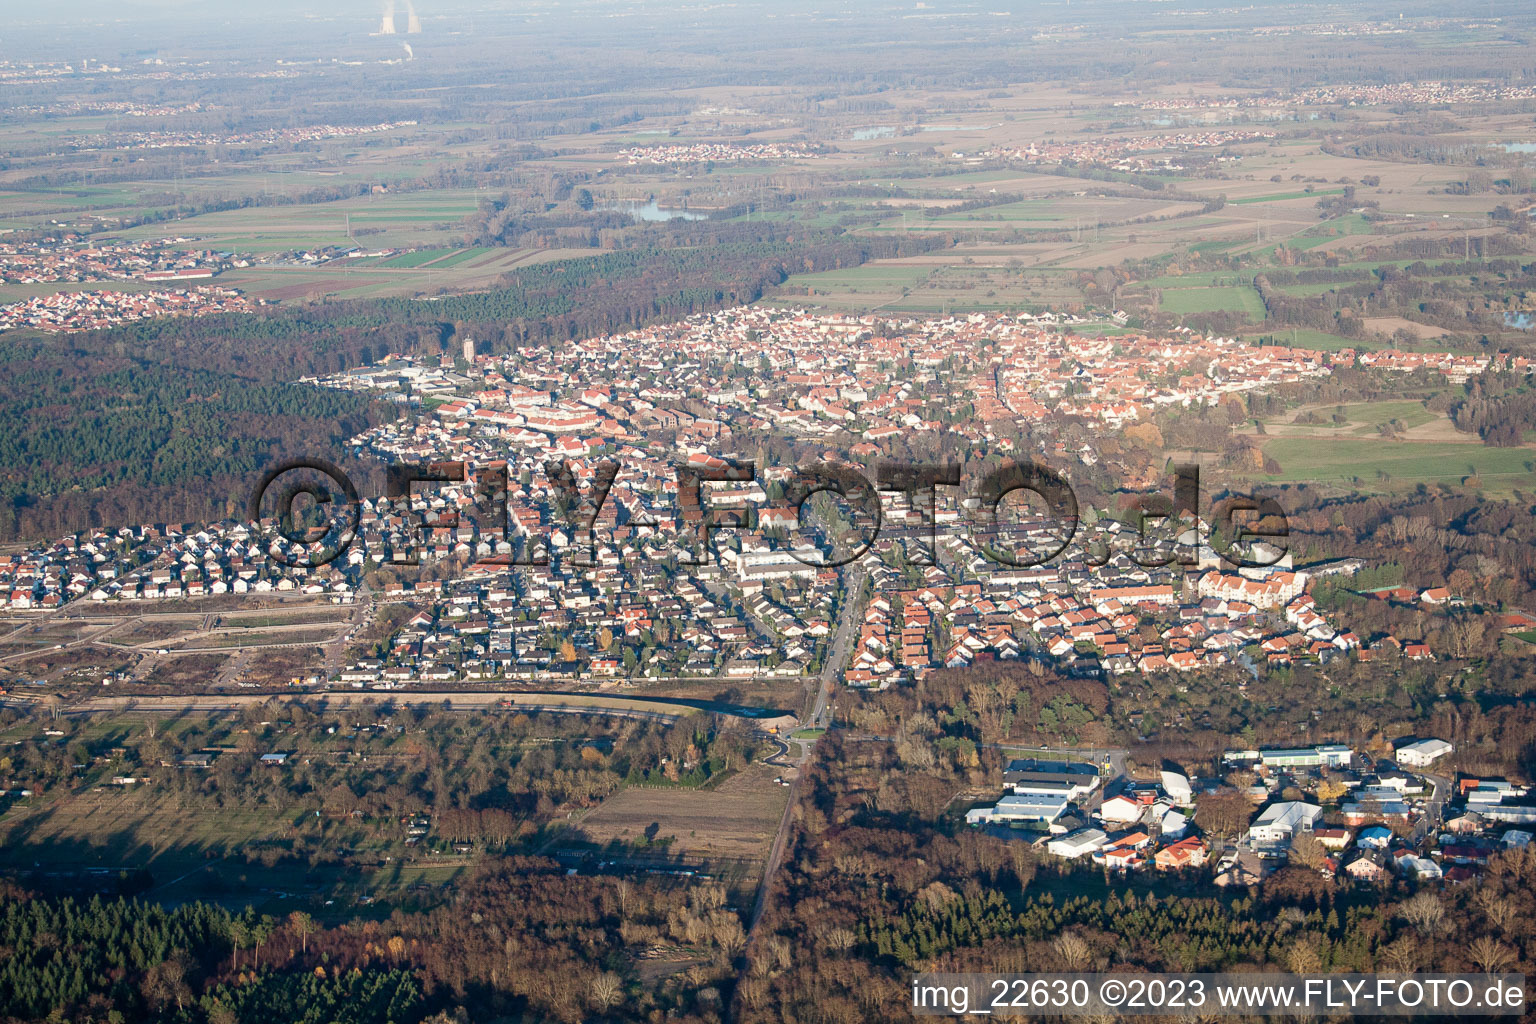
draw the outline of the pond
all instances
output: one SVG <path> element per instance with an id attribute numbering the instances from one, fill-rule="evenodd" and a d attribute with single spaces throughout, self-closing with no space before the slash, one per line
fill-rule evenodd
<path id="1" fill-rule="evenodd" d="M 636 202 L 605 205 L 600 209 L 629 213 L 636 221 L 651 222 L 662 222 L 674 219 L 691 220 L 703 220 L 709 217 L 708 213 L 660 207 L 654 199 L 644 205 Z"/>

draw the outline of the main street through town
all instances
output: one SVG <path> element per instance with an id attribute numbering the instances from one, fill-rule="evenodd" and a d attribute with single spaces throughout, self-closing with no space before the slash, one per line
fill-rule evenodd
<path id="1" fill-rule="evenodd" d="M 820 674 L 819 684 L 809 712 L 801 719 L 805 727 L 811 729 L 826 729 L 830 721 L 831 701 L 837 679 L 845 667 L 863 614 L 865 600 L 864 573 L 856 567 L 849 567 L 844 574 L 844 598 L 836 629 Z M 789 737 L 788 747 L 796 766 L 789 789 L 787 803 L 773 841 L 757 893 L 748 927 L 749 937 L 760 920 L 775 873 L 781 862 L 791 829 L 793 814 L 801 789 L 802 769 L 812 752 L 820 733 L 808 738 Z"/>

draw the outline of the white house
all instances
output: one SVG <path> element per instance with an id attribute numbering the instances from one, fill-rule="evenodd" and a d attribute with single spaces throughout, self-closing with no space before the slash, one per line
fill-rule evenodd
<path id="1" fill-rule="evenodd" d="M 1396 859 L 1396 867 L 1399 873 L 1407 877 L 1412 877 L 1422 880 L 1437 879 L 1443 877 L 1443 871 L 1439 864 L 1427 858 L 1423 858 L 1410 853 L 1404 853 Z"/>
<path id="2" fill-rule="evenodd" d="M 1165 840 L 1175 840 L 1184 836 L 1187 830 L 1188 818 L 1185 814 L 1168 807 L 1162 814 L 1159 822 L 1161 837 Z"/>
<path id="3" fill-rule="evenodd" d="M 1104 800 L 1099 811 L 1099 815 L 1103 820 L 1111 822 L 1134 822 L 1140 819 L 1144 812 L 1143 806 L 1133 799 L 1122 794 Z"/>
<path id="4" fill-rule="evenodd" d="M 1429 738 L 1406 744 L 1396 749 L 1396 758 L 1400 764 L 1413 767 L 1426 767 L 1438 759 L 1453 752 L 1455 747 L 1449 742 L 1441 739 Z"/>
<path id="5" fill-rule="evenodd" d="M 1186 807 L 1191 805 L 1193 798 L 1191 783 L 1188 777 L 1181 772 L 1165 769 L 1160 772 L 1163 790 L 1176 806 Z"/>
<path id="6" fill-rule="evenodd" d="M 1047 852 L 1053 855 L 1071 859 L 1093 853 L 1102 848 L 1107 840 L 1106 833 L 1098 829 L 1088 828 L 1051 840 L 1047 844 Z"/>
<path id="7" fill-rule="evenodd" d="M 1281 801 L 1265 809 L 1250 827 L 1249 835 L 1254 841 L 1268 843 L 1288 842 L 1297 831 L 1310 831 L 1322 817 L 1322 807 L 1297 801 Z"/>

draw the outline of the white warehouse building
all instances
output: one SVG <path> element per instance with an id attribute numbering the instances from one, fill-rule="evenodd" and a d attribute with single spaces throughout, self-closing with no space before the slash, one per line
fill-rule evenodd
<path id="1" fill-rule="evenodd" d="M 1396 749 L 1396 759 L 1400 764 L 1413 767 L 1425 767 L 1442 757 L 1454 753 L 1454 745 L 1447 741 L 1431 738 L 1408 743 Z"/>
<path id="2" fill-rule="evenodd" d="M 1106 833 L 1096 828 L 1087 828 L 1049 841 L 1046 848 L 1049 854 L 1071 859 L 1094 853 L 1103 847 L 1108 838 Z"/>
<path id="3" fill-rule="evenodd" d="M 1297 801 L 1285 801 L 1272 804 L 1250 825 L 1249 836 L 1255 841 L 1265 843 L 1288 842 L 1297 831 L 1310 831 L 1323 815 L 1322 807 Z"/>
<path id="4" fill-rule="evenodd" d="M 1066 795 L 1014 794 L 1003 796 L 995 806 L 974 808 L 966 813 L 967 824 L 998 823 L 1008 824 L 1023 823 L 1050 824 L 1065 813 L 1070 801 Z"/>

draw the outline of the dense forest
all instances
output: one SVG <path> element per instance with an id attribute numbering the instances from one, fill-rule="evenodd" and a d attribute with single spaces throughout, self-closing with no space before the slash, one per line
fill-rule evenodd
<path id="1" fill-rule="evenodd" d="M 320 921 L 301 911 L 279 918 L 194 902 L 171 909 L 124 898 L 47 898 L 7 885 L 0 902 L 0 1020 L 64 1019 L 89 1024 L 134 1020 L 181 1024 L 414 1024 L 432 1015 L 434 1021 L 501 1018 L 566 1022 L 668 1019 L 701 1024 L 719 1020 L 732 960 L 744 946 L 743 926 L 718 886 L 639 879 L 571 877 L 553 860 L 512 858 L 493 863 L 458 885 L 452 905 L 421 912 L 396 912 L 386 918 Z M 640 952 L 686 942 L 689 962 L 672 975 L 642 985 L 634 967 Z"/>
<path id="2" fill-rule="evenodd" d="M 1491 447 L 1517 447 L 1523 444 L 1526 433 L 1536 428 L 1536 393 L 1525 382 L 1510 375 L 1486 374 L 1469 384 L 1467 396 L 1452 407 L 1451 417 L 1458 429 L 1476 433 Z"/>
<path id="3" fill-rule="evenodd" d="M 306 454 L 334 454 L 348 437 L 393 415 L 390 410 L 361 396 L 318 388 L 260 383 L 217 371 L 170 367 L 124 356 L 61 351 L 55 343 L 15 340 L 0 349 L 0 387 L 8 397 L 0 411 L 0 540 L 57 536 L 93 526 L 115 527 L 148 522 L 212 521 L 243 513 L 244 500 L 263 466 L 275 459 Z"/>

